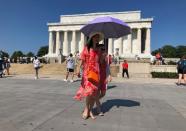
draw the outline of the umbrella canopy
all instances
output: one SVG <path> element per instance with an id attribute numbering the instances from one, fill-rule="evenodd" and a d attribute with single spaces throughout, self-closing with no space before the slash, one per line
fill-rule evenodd
<path id="1" fill-rule="evenodd" d="M 93 32 L 99 32 L 103 33 L 105 38 L 119 38 L 119 37 L 127 35 L 131 33 L 131 29 L 127 24 L 120 20 L 112 17 L 106 16 L 108 17 L 99 17 L 91 21 L 86 25 L 81 28 L 80 31 L 84 33 L 87 37 L 88 36 Z"/>

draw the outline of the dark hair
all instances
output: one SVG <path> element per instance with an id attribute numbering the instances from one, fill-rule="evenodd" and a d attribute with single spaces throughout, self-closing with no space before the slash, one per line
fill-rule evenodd
<path id="1" fill-rule="evenodd" d="M 72 55 L 74 54 L 70 53 L 70 57 L 74 56 Z"/>
<path id="2" fill-rule="evenodd" d="M 37 59 L 37 56 L 35 56 L 34 59 Z"/>
<path id="3" fill-rule="evenodd" d="M 90 41 L 89 39 L 86 45 L 89 52 L 90 48 L 93 48 L 93 41 L 91 37 Z"/>

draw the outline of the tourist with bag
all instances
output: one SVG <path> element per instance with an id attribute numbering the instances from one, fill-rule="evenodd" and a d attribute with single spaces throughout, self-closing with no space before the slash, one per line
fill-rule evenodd
<path id="1" fill-rule="evenodd" d="M 103 38 L 103 34 L 99 32 L 95 32 L 97 33 L 91 33 L 91 35 L 89 37 L 88 41 L 80 55 L 80 60 L 81 60 L 78 68 L 78 72 L 80 72 L 80 67 L 82 70 L 82 78 L 81 85 L 76 94 L 74 98 L 77 100 L 82 100 L 82 98 L 86 98 L 86 104 L 82 114 L 82 118 L 85 119 L 86 119 L 90 116 L 93 120 L 94 119 L 96 118 L 92 112 L 92 109 L 94 105 L 96 98 L 98 94 L 99 85 L 100 79 L 99 58 L 99 50 L 97 46 L 99 43 Z"/>

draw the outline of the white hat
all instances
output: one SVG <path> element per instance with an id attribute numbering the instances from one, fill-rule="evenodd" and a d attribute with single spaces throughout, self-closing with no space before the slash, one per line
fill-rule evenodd
<path id="1" fill-rule="evenodd" d="M 93 32 L 91 33 L 90 33 L 88 42 L 93 36 L 94 36 L 98 34 L 99 36 L 99 41 L 103 40 L 104 38 L 104 34 L 100 32 Z"/>

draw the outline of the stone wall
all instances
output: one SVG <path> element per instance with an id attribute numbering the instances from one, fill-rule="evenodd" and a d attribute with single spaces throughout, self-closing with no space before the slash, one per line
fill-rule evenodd
<path id="1" fill-rule="evenodd" d="M 110 66 L 110 68 L 111 76 L 116 77 L 117 77 L 118 73 L 119 73 L 120 67 L 119 65 L 114 65 L 114 64 Z"/>
<path id="2" fill-rule="evenodd" d="M 177 62 L 181 59 L 179 58 L 164 58 L 165 62 L 166 63 L 171 61 L 176 62 Z"/>
<path id="3" fill-rule="evenodd" d="M 151 72 L 177 72 L 176 65 L 150 65 L 150 63 L 149 62 L 139 61 L 130 61 L 128 62 L 129 66 L 129 73 L 130 77 L 144 78 L 145 77 L 151 77 Z M 46 74 L 61 75 L 65 75 L 66 73 L 66 64 L 64 63 L 62 64 L 44 64 L 42 68 L 40 69 L 39 73 L 42 74 Z M 34 72 L 33 64 L 11 64 L 10 73 L 13 74 L 33 74 Z M 121 63 L 116 65 L 115 64 L 111 64 L 110 71 L 111 69 L 111 75 L 114 77 L 121 77 L 122 75 L 122 68 L 121 64 L 123 63 Z"/>
<path id="4" fill-rule="evenodd" d="M 41 74 L 46 75 L 44 74 L 53 75 L 62 75 L 66 74 L 66 64 L 42 64 L 41 66 L 43 67 L 39 70 L 39 74 Z M 11 64 L 10 73 L 11 74 L 15 75 L 18 74 L 34 74 L 35 72 L 33 65 L 34 64 Z"/>
<path id="5" fill-rule="evenodd" d="M 176 65 L 151 65 L 151 72 L 177 72 L 177 68 Z"/>

